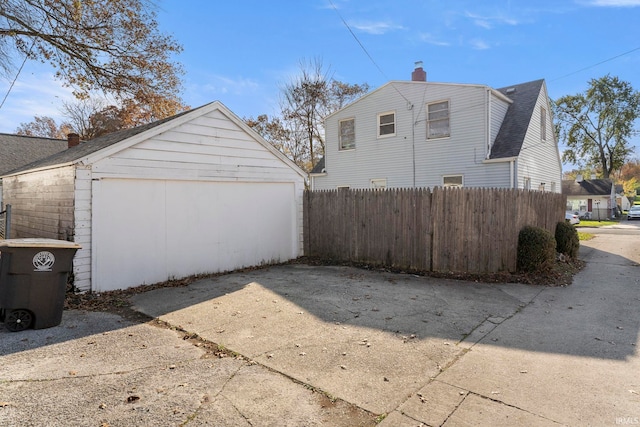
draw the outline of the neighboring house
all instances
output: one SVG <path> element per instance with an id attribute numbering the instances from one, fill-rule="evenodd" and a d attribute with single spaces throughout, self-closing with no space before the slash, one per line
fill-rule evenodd
<path id="1" fill-rule="evenodd" d="M 577 212 L 580 217 L 589 217 L 593 219 L 603 219 L 610 218 L 615 215 L 616 209 L 616 195 L 615 186 L 611 179 L 583 179 L 582 175 L 578 175 L 575 180 L 562 180 L 562 193 L 566 195 L 567 199 L 567 210 L 573 212 Z"/>
<path id="2" fill-rule="evenodd" d="M 48 138 L 26 136 L 0 133 L 0 177 L 11 170 L 16 169 L 25 165 L 52 155 L 68 148 L 67 140 L 54 139 Z M 0 211 L 2 211 L 3 204 L 2 201 L 2 182 L 0 179 Z"/>
<path id="3" fill-rule="evenodd" d="M 425 73 L 419 62 L 410 81 L 392 81 L 325 118 L 326 137 L 325 156 L 311 171 L 312 189 L 361 188 L 393 188 L 449 186 L 515 188 L 559 192 L 562 171 L 545 81 L 541 80 L 506 87 L 498 90 L 482 85 L 427 82 Z"/>
<path id="4" fill-rule="evenodd" d="M 622 185 L 616 185 L 615 188 L 616 200 L 616 204 L 621 211 L 626 211 L 631 207 L 631 203 L 629 199 L 624 193 L 624 189 Z"/>
<path id="5" fill-rule="evenodd" d="M 302 255 L 303 241 L 302 201 L 306 174 L 218 101 L 199 108 L 147 125 L 106 135 L 70 148 L 63 152 L 6 174 L 4 180 L 6 201 L 13 206 L 12 237 L 41 237 L 73 240 L 83 246 L 75 255 L 73 271 L 76 287 L 81 290 L 105 291 L 159 282 L 192 275 L 227 271 L 239 268 L 292 259 Z"/>

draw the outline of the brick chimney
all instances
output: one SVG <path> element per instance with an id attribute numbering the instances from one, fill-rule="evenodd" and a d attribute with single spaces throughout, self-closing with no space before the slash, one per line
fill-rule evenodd
<path id="1" fill-rule="evenodd" d="M 423 63 L 422 61 L 418 61 L 416 62 L 415 63 L 415 68 L 413 72 L 412 71 L 411 80 L 414 81 L 419 81 L 426 82 L 427 75 L 423 68 Z"/>
<path id="2" fill-rule="evenodd" d="M 71 148 L 75 146 L 79 145 L 80 141 L 80 136 L 76 133 L 69 133 L 67 136 L 68 144 L 68 148 Z"/>

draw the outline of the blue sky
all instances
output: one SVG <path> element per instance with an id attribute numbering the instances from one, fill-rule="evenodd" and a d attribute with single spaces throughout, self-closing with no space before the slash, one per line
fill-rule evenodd
<path id="1" fill-rule="evenodd" d="M 297 0 L 223 2 L 204 0 L 157 0 L 159 27 L 184 46 L 184 52 L 176 58 L 185 68 L 183 100 L 193 108 L 218 99 L 242 118 L 278 112 L 279 89 L 295 75 L 302 60 L 320 59 L 335 79 L 350 83 L 367 83 L 374 89 L 391 80 L 409 80 L 416 61 L 423 61 L 428 81 L 483 84 L 498 88 L 541 78 L 545 78 L 551 98 L 584 91 L 590 79 L 610 74 L 629 82 L 640 91 L 640 0 L 448 0 Z M 50 67 L 27 62 L 0 112 L 0 132 L 14 132 L 19 123 L 31 121 L 36 114 L 61 118 L 58 109 L 63 99 L 70 99 L 70 91 L 54 81 Z M 3 98 L 12 79 L 4 76 L 0 81 L 0 94 Z M 632 142 L 640 149 L 640 138 Z"/>

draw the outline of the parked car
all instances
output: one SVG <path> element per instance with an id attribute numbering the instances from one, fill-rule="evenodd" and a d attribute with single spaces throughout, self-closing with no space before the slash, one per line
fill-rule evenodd
<path id="1" fill-rule="evenodd" d="M 628 210 L 627 215 L 627 220 L 638 219 L 640 219 L 640 205 L 634 205 Z"/>
<path id="2" fill-rule="evenodd" d="M 580 219 L 578 215 L 579 214 L 573 213 L 575 212 L 566 211 L 565 218 L 565 220 L 571 224 L 575 225 L 580 223 Z"/>

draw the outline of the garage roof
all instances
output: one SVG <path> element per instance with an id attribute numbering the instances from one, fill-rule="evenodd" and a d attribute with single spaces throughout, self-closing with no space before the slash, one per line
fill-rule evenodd
<path id="1" fill-rule="evenodd" d="M 29 171 L 63 166 L 81 162 L 89 163 L 122 150 L 146 139 L 171 129 L 183 123 L 217 109 L 222 111 L 233 122 L 255 138 L 262 145 L 298 172 L 301 176 L 306 177 L 306 173 L 300 169 L 297 165 L 276 149 L 256 132 L 254 131 L 219 101 L 215 101 L 197 108 L 151 123 L 133 128 L 115 132 L 87 141 L 46 158 L 35 161 L 15 169 L 2 173 L 0 176 L 16 175 Z"/>

